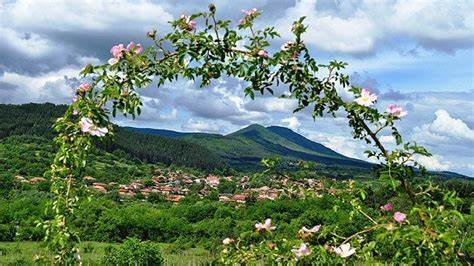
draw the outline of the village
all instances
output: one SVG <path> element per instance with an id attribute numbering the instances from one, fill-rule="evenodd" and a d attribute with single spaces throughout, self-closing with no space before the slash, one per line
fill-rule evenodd
<path id="1" fill-rule="evenodd" d="M 156 174 L 149 179 L 141 179 L 135 180 L 127 184 L 120 184 L 116 182 L 101 183 L 95 178 L 91 176 L 85 176 L 83 179 L 84 183 L 93 191 L 104 194 L 115 192 L 123 199 L 142 198 L 146 199 L 152 194 L 156 194 L 162 196 L 164 200 L 172 202 L 178 202 L 192 192 L 197 192 L 196 194 L 201 198 L 205 198 L 213 192 L 218 192 L 218 200 L 225 203 L 246 203 L 250 198 L 257 201 L 268 200 L 274 200 L 284 195 L 290 197 L 301 196 L 306 191 L 311 191 L 316 192 L 324 187 L 321 180 L 316 179 L 290 180 L 289 177 L 282 177 L 278 178 L 269 176 L 271 186 L 266 185 L 257 187 L 250 182 L 250 177 L 245 175 L 240 177 L 228 176 L 219 176 L 210 174 L 200 177 L 185 173 L 180 170 L 172 171 L 165 169 L 156 169 Z M 49 181 L 44 177 L 33 177 L 29 179 L 19 175 L 14 178 L 18 183 L 32 185 L 37 185 Z M 234 183 L 235 189 L 234 193 L 219 192 L 220 184 L 224 182 Z"/>
<path id="2" fill-rule="evenodd" d="M 188 195 L 193 189 L 202 199 L 214 191 L 219 191 L 219 185 L 223 182 L 235 182 L 236 188 L 235 193 L 218 193 L 218 200 L 225 203 L 231 202 L 236 203 L 246 203 L 249 198 L 259 201 L 264 200 L 274 200 L 283 195 L 290 196 L 300 194 L 304 191 L 316 191 L 322 188 L 323 184 L 319 180 L 313 179 L 307 179 L 299 181 L 291 181 L 287 178 L 272 179 L 271 186 L 251 187 L 249 176 L 236 177 L 232 176 L 226 176 L 222 177 L 211 174 L 200 178 L 178 171 L 168 171 L 158 170 L 156 175 L 147 180 L 135 180 L 127 184 L 118 184 L 112 181 L 108 184 L 97 182 L 94 177 L 88 176 L 84 177 L 85 181 L 91 189 L 101 193 L 109 193 L 110 191 L 117 190 L 119 195 L 124 198 L 133 198 L 140 194 L 145 198 L 149 197 L 153 192 L 162 195 L 167 201 L 178 202 Z"/>

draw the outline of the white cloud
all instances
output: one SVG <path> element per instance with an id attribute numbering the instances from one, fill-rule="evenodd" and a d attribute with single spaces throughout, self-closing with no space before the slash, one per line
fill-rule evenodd
<path id="1" fill-rule="evenodd" d="M 309 134 L 308 138 L 316 142 L 320 143 L 329 148 L 345 156 L 353 158 L 362 159 L 367 159 L 363 155 L 363 151 L 365 148 L 365 146 L 359 142 L 355 140 L 350 137 L 342 136 L 336 136 L 326 133 L 312 133 L 314 134 Z"/>
<path id="2" fill-rule="evenodd" d="M 299 121 L 297 117 L 293 116 L 291 117 L 285 118 L 280 120 L 281 125 L 288 127 L 293 130 L 295 131 L 299 131 L 299 127 L 301 126 L 301 122 Z"/>
<path id="3" fill-rule="evenodd" d="M 425 156 L 419 156 L 415 158 L 416 161 L 425 167 L 429 170 L 440 171 L 446 171 L 452 168 L 453 164 L 450 162 L 445 160 L 442 156 L 437 155 L 433 155 L 429 157 Z"/>
<path id="4" fill-rule="evenodd" d="M 451 117 L 447 111 L 442 109 L 440 109 L 435 112 L 436 117 L 435 120 L 430 123 L 415 128 L 414 131 L 415 138 L 420 139 L 429 139 L 435 141 L 448 141 L 452 138 L 470 140 L 474 140 L 474 130 L 470 129 L 462 120 Z"/>
<path id="5" fill-rule="evenodd" d="M 0 48 L 10 50 L 23 55 L 30 58 L 37 58 L 55 53 L 61 52 L 64 49 L 53 42 L 34 33 L 31 34 L 21 33 L 9 28 L 0 27 L 0 36 L 2 36 L 2 40 L 0 43 Z"/>
<path id="6" fill-rule="evenodd" d="M 89 64 L 96 65 L 98 65 L 102 63 L 100 59 L 96 57 L 90 56 L 78 56 L 76 59 L 80 66 L 85 66 Z"/>
<path id="7" fill-rule="evenodd" d="M 33 77 L 12 72 L 4 72 L 0 77 L 0 82 L 13 86 L 16 89 L 10 90 L 0 90 L 1 99 L 13 103 L 42 102 L 47 102 L 60 103 L 69 102 L 74 93 L 70 83 L 74 83 L 80 70 L 78 67 L 67 67 L 56 71 L 52 71 Z"/>
<path id="8" fill-rule="evenodd" d="M 178 113 L 178 109 L 173 107 L 166 113 L 165 106 L 160 99 L 151 97 L 141 96 L 143 106 L 141 107 L 142 111 L 140 117 L 141 120 L 151 121 L 155 122 L 172 121 L 177 119 Z"/>
<path id="9" fill-rule="evenodd" d="M 438 48 L 442 50 L 451 50 L 448 44 L 472 47 L 474 35 L 474 2 L 470 0 L 460 0 L 446 1 L 442 0 L 434 1 L 429 0 L 419 1 L 399 0 L 391 8 L 393 12 L 389 19 L 390 26 L 394 32 L 404 33 L 414 37 L 423 45 L 433 48 Z"/>
<path id="10" fill-rule="evenodd" d="M 374 47 L 376 37 L 380 34 L 377 27 L 365 13 L 355 10 L 353 16 L 346 18 L 338 17 L 337 14 L 331 14 L 318 9 L 316 0 L 297 0 L 294 7 L 288 9 L 284 17 L 277 21 L 278 28 L 285 30 L 286 36 L 291 36 L 289 30 L 291 27 L 292 22 L 306 15 L 306 24 L 310 25 L 305 37 L 306 42 L 314 45 L 324 50 L 331 51 L 338 51 L 350 53 L 363 53 L 370 52 Z"/>
<path id="11" fill-rule="evenodd" d="M 276 112 L 289 113 L 293 111 L 297 106 L 297 102 L 293 100 L 281 98 L 271 97 L 266 97 L 262 98 L 257 98 L 254 100 L 250 101 L 245 104 L 245 107 L 249 110 L 267 112 Z"/>
<path id="12" fill-rule="evenodd" d="M 217 124 L 214 122 L 206 122 L 201 120 L 190 119 L 183 125 L 182 126 L 183 131 L 196 132 L 218 133 L 222 132 L 222 127 Z"/>
<path id="13" fill-rule="evenodd" d="M 426 48 L 434 48 L 442 51 L 451 52 L 457 49 L 469 48 L 473 46 L 472 40 L 474 36 L 474 2 L 470 0 L 446 1 L 441 0 L 437 1 L 423 0 L 418 1 L 400 0 L 374 1 L 356 1 L 352 2 L 346 1 L 335 2 L 332 7 L 328 8 L 326 2 L 314 0 L 297 0 L 294 6 L 287 9 L 284 16 L 277 21 L 278 28 L 286 30 L 284 33 L 286 37 L 290 36 L 291 23 L 300 17 L 307 16 L 306 23 L 310 26 L 305 37 L 306 42 L 326 51 L 359 54 L 373 53 L 376 49 L 379 42 L 385 42 L 393 38 L 392 36 L 405 37 Z"/>
<path id="14" fill-rule="evenodd" d="M 379 138 L 382 143 L 387 144 L 395 144 L 395 138 L 391 135 L 382 135 L 384 136 L 380 136 L 380 138 Z"/>
<path id="15" fill-rule="evenodd" d="M 159 24 L 163 24 L 172 19 L 172 15 L 164 10 L 161 4 L 151 2 L 146 0 L 136 1 L 121 0 L 107 1 L 85 0 L 58 0 L 54 1 L 40 0 L 19 0 L 11 3 L 5 4 L 0 13 L 3 21 L 20 28 L 66 31 L 77 30 L 102 30 L 106 29 L 118 32 L 127 29 L 148 26 Z"/>

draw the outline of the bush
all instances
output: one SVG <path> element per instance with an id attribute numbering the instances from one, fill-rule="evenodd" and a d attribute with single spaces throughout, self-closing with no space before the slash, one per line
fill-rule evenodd
<path id="1" fill-rule="evenodd" d="M 163 259 L 159 245 L 155 243 L 148 241 L 141 241 L 135 238 L 128 238 L 120 245 L 115 247 L 111 246 L 107 247 L 105 251 L 105 257 L 103 261 L 104 265 L 163 265 Z"/>

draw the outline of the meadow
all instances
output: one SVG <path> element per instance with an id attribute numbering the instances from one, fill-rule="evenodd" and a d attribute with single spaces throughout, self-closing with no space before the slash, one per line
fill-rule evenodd
<path id="1" fill-rule="evenodd" d="M 38 242 L 24 241 L 22 242 L 0 242 L 0 265 L 50 265 L 50 263 L 43 261 L 34 261 L 39 255 L 44 255 L 49 254 L 45 246 L 44 242 Z M 161 244 L 164 261 L 164 265 L 207 265 L 211 263 L 215 257 L 209 252 L 201 248 L 194 248 L 183 251 L 173 251 L 169 249 L 170 244 Z M 114 246 L 118 244 L 111 243 L 95 242 L 86 241 L 80 244 L 81 254 L 83 261 L 83 265 L 104 265 L 103 260 L 105 253 L 105 249 L 110 246 Z"/>

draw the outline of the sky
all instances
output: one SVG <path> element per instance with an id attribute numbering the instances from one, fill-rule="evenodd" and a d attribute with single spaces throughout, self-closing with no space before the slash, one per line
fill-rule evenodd
<path id="1" fill-rule="evenodd" d="M 317 60 L 322 63 L 336 58 L 350 64 L 344 72 L 350 75 L 352 84 L 369 88 L 380 96 L 376 107 L 383 111 L 392 102 L 408 110 L 408 116 L 398 123 L 406 140 L 415 141 L 427 147 L 434 155 L 429 158 L 418 158 L 428 169 L 454 171 L 474 177 L 474 0 L 409 0 L 352 1 L 332 0 L 266 0 L 258 1 L 216 0 L 217 16 L 234 21 L 234 27 L 243 15 L 241 10 L 255 8 L 261 10 L 262 16 L 256 27 L 272 25 L 281 33 L 281 39 L 273 42 L 269 53 L 274 52 L 290 37 L 291 22 L 305 15 L 309 30 L 304 36 L 305 43 Z M 207 10 L 208 0 L 163 0 L 159 1 L 95 0 L 0 0 L 0 102 L 17 104 L 35 102 L 69 103 L 79 81 L 77 75 L 86 64 L 103 64 L 110 57 L 109 50 L 112 45 L 133 41 L 151 45 L 145 37 L 147 31 L 157 27 L 159 33 L 165 33 L 170 29 L 167 22 L 182 15 Z M 114 121 L 121 125 L 157 128 L 185 131 L 227 134 L 253 123 L 285 126 L 344 155 L 364 159 L 365 144 L 352 138 L 345 117 L 312 119 L 308 111 L 292 114 L 295 102 L 265 95 L 252 100 L 243 96 L 243 82 L 230 78 L 223 78 L 200 90 L 194 83 L 183 80 L 159 88 L 152 86 L 142 91 L 143 114 L 134 121 L 118 117 Z M 393 145 L 393 139 L 387 135 L 381 138 L 388 146 Z"/>

